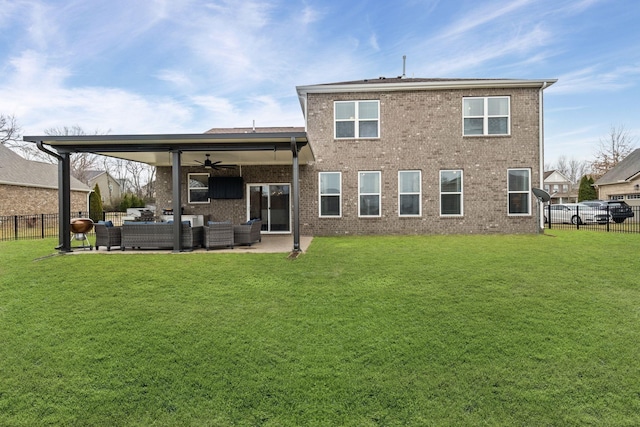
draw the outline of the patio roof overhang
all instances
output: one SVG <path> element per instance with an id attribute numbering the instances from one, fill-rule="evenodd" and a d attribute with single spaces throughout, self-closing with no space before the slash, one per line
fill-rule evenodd
<path id="1" fill-rule="evenodd" d="M 59 251 L 71 253 L 70 224 L 71 217 L 70 206 L 70 154 L 75 153 L 92 153 L 129 160 L 143 162 L 153 166 L 170 166 L 172 170 L 172 191 L 174 218 L 174 252 L 181 252 L 181 193 L 182 189 L 180 168 L 184 166 L 200 166 L 208 153 L 215 160 L 225 164 L 246 165 L 292 165 L 293 251 L 300 251 L 299 219 L 299 163 L 310 164 L 315 161 L 306 133 L 302 131 L 260 132 L 229 129 L 228 132 L 221 131 L 198 134 L 97 135 L 65 136 L 23 136 L 24 141 L 36 143 L 39 149 L 58 159 L 59 216 Z"/>
<path id="2" fill-rule="evenodd" d="M 201 134 L 155 134 L 121 135 L 43 136 L 23 136 L 24 141 L 44 144 L 53 148 L 59 153 L 75 153 L 88 152 L 128 160 L 136 161 L 155 166 L 172 166 L 172 152 L 178 151 L 182 153 L 181 158 L 181 166 L 197 166 L 202 164 L 206 154 L 210 154 L 212 159 L 225 164 L 246 165 L 291 165 L 293 159 L 291 146 L 293 138 L 297 147 L 300 164 L 312 164 L 315 159 L 305 131 L 295 131 L 293 132 L 261 132 Z"/>

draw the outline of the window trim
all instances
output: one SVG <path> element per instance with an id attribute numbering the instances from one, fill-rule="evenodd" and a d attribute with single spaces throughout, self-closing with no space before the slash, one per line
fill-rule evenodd
<path id="1" fill-rule="evenodd" d="M 532 172 L 531 168 L 507 168 L 507 212 L 508 216 L 519 217 L 532 216 L 531 188 L 532 178 L 531 179 Z M 513 191 L 509 189 L 509 171 L 527 171 L 528 173 L 529 188 L 525 191 L 517 190 L 513 190 Z M 527 213 L 510 213 L 510 194 L 527 194 Z"/>
<path id="2" fill-rule="evenodd" d="M 463 169 L 443 169 L 439 171 L 439 213 L 441 217 L 464 217 L 464 173 Z M 460 172 L 460 192 L 442 192 L 442 172 L 457 172 Z M 447 214 L 442 212 L 442 194 L 452 195 L 450 194 L 456 194 L 460 196 L 460 214 Z"/>
<path id="3" fill-rule="evenodd" d="M 511 96 L 507 95 L 500 95 L 498 96 L 470 96 L 462 98 L 462 133 L 463 137 L 500 137 L 511 136 Z M 498 99 L 500 98 L 507 99 L 508 114 L 504 115 L 494 115 L 490 116 L 488 110 L 488 99 Z M 483 116 L 465 116 L 465 100 L 470 100 L 473 99 L 484 99 Z M 489 118 L 498 118 L 501 117 L 507 117 L 507 133 L 503 134 L 488 134 L 488 122 Z M 465 118 L 483 118 L 483 133 L 479 134 L 465 134 Z"/>
<path id="4" fill-rule="evenodd" d="M 188 204 L 208 204 L 210 203 L 210 199 L 208 196 L 209 183 L 208 182 L 210 175 L 209 173 L 188 173 L 187 178 L 187 186 L 188 200 Z M 192 201 L 191 198 L 191 193 L 192 189 L 195 189 L 190 186 L 191 182 L 191 176 L 194 176 L 192 175 L 205 176 L 207 177 L 207 186 L 205 187 L 207 191 L 207 200 L 205 201 Z M 196 189 L 200 190 L 202 189 L 199 187 Z"/>
<path id="5" fill-rule="evenodd" d="M 342 218 L 342 172 L 336 171 L 322 171 L 318 173 L 318 212 L 319 218 Z M 339 183 L 338 194 L 322 194 L 322 183 L 321 176 L 324 174 L 338 174 Z M 338 197 L 339 203 L 339 215 L 327 215 L 322 213 L 322 197 Z"/>
<path id="6" fill-rule="evenodd" d="M 421 170 L 398 170 L 398 217 L 422 217 L 422 175 Z M 418 192 L 402 192 L 401 189 L 401 178 L 400 178 L 403 173 L 418 173 L 418 181 L 419 185 Z M 418 207 L 418 214 L 403 214 L 401 211 L 401 195 L 417 195 L 419 200 Z"/>
<path id="7" fill-rule="evenodd" d="M 380 139 L 380 101 L 375 99 L 362 99 L 358 100 L 346 100 L 334 101 L 334 139 L 345 139 L 349 140 L 358 139 Z M 362 102 L 375 102 L 377 105 L 377 119 L 374 119 L 377 123 L 377 137 L 359 137 L 359 122 L 370 122 L 375 121 L 372 119 L 359 119 L 359 104 Z M 337 104 L 354 103 L 355 117 L 352 119 L 337 119 Z M 354 122 L 354 137 L 341 137 L 337 136 L 337 122 Z"/>
<path id="8" fill-rule="evenodd" d="M 382 216 L 382 203 L 381 205 L 382 197 L 382 188 L 381 171 L 358 171 L 358 218 L 378 218 Z M 361 215 L 361 195 L 377 195 L 378 199 L 378 215 Z M 378 183 L 379 193 L 361 193 L 361 182 L 362 174 L 368 174 L 373 173 L 378 176 Z"/>

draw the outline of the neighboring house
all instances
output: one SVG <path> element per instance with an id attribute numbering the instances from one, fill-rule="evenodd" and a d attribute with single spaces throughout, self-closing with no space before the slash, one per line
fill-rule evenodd
<path id="1" fill-rule="evenodd" d="M 594 184 L 598 191 L 598 197 L 602 200 L 624 200 L 629 206 L 640 206 L 640 149 L 636 149 L 600 178 Z"/>
<path id="2" fill-rule="evenodd" d="M 98 184 L 103 205 L 111 206 L 120 200 L 124 192 L 122 182 L 114 177 L 107 171 L 91 170 L 86 172 L 87 178 L 87 183 L 92 190 L 94 189 L 96 184 Z"/>
<path id="3" fill-rule="evenodd" d="M 0 216 L 13 215 L 25 215 L 58 213 L 58 165 L 27 160 L 0 143 Z M 88 211 L 88 199 L 91 189 L 73 177 L 71 183 L 71 212 Z"/>
<path id="4" fill-rule="evenodd" d="M 568 178 L 558 170 L 544 172 L 544 190 L 548 192 L 551 196 L 550 204 L 569 203 L 573 203 L 577 202 L 578 194 L 569 178 Z"/>
<path id="5" fill-rule="evenodd" d="M 543 187 L 543 90 L 557 80 L 443 79 L 382 78 L 369 80 L 296 87 L 305 122 L 305 128 L 238 128 L 212 129 L 204 134 L 120 135 L 62 137 L 32 136 L 23 138 L 69 152 L 87 151 L 156 165 L 156 205 L 159 210 L 179 210 L 186 215 L 202 215 L 210 220 L 239 222 L 254 218 L 262 218 L 262 233 L 293 233 L 295 250 L 299 233 L 311 235 L 380 234 L 516 233 L 538 233 L 541 226 L 537 200 L 531 192 L 532 187 Z M 243 191 L 237 192 L 237 179 L 224 181 L 217 177 L 242 177 Z M 225 186 L 232 198 L 218 199 L 219 185 Z M 236 169 L 216 168 L 220 165 L 235 165 Z"/>

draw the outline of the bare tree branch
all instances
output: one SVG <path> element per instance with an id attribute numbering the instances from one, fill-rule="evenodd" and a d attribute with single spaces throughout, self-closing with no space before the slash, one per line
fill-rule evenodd
<path id="1" fill-rule="evenodd" d="M 636 138 L 630 135 L 623 125 L 616 126 L 611 125 L 608 136 L 599 139 L 598 150 L 592 165 L 593 170 L 596 175 L 601 176 L 614 167 L 617 163 L 623 159 L 633 151 L 635 147 Z"/>

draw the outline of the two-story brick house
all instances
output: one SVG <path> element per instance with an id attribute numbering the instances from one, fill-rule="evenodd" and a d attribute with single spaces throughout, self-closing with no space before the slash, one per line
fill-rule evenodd
<path id="1" fill-rule="evenodd" d="M 302 170 L 302 230 L 316 235 L 377 233 L 512 233 L 535 232 L 539 229 L 535 199 L 531 194 L 531 187 L 541 187 L 543 144 L 542 91 L 556 80 L 469 80 L 393 78 L 297 87 L 306 121 L 306 129 L 316 160 L 314 165 Z"/>
<path id="2" fill-rule="evenodd" d="M 530 190 L 542 186 L 543 156 L 543 91 L 556 80 L 444 79 L 390 78 L 297 87 L 305 123 L 305 128 L 213 129 L 204 134 L 116 135 L 81 137 L 24 137 L 30 141 L 47 144 L 59 151 L 87 151 L 145 162 L 157 167 L 156 202 L 158 209 L 170 208 L 214 220 L 243 221 L 252 218 L 262 218 L 263 233 L 293 233 L 295 242 L 297 233 L 312 235 L 460 233 L 535 233 L 541 229 L 537 203 Z M 240 177 L 244 186 L 240 199 L 218 200 L 210 195 L 211 179 L 218 176 Z M 206 163 L 211 161 L 236 167 L 218 169 Z"/>

